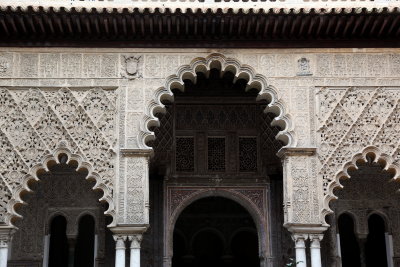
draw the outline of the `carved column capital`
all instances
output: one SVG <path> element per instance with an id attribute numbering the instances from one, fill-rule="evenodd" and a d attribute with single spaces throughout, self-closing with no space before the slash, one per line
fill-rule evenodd
<path id="1" fill-rule="evenodd" d="M 305 241 L 309 238 L 308 234 L 300 233 L 293 233 L 292 236 L 292 238 L 295 243 L 295 248 L 306 248 Z"/>
<path id="2" fill-rule="evenodd" d="M 310 247 L 313 248 L 320 248 L 320 242 L 321 242 L 323 238 L 323 234 L 311 234 L 310 233 L 309 238 L 311 242 L 311 243 Z"/>
<path id="3" fill-rule="evenodd" d="M 129 241 L 131 241 L 130 249 L 131 248 L 132 249 L 140 249 L 141 246 L 141 242 L 143 238 L 142 234 L 134 234 L 136 235 L 132 235 L 128 236 Z"/>
<path id="4" fill-rule="evenodd" d="M 0 228 L 0 248 L 7 248 L 9 244 L 12 239 L 14 232 L 15 234 L 15 229 L 13 228 Z"/>
<path id="5" fill-rule="evenodd" d="M 113 235 L 113 237 L 116 243 L 116 249 L 121 249 L 125 250 L 126 249 L 125 244 L 126 239 L 127 241 L 127 236 L 123 235 Z"/>

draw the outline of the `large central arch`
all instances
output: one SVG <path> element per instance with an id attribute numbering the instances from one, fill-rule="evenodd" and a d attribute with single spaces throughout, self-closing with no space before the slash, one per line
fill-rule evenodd
<path id="1" fill-rule="evenodd" d="M 195 84 L 197 80 L 197 73 L 202 73 L 208 76 L 211 69 L 218 69 L 222 75 L 226 72 L 232 72 L 235 77 L 234 82 L 239 79 L 243 79 L 247 81 L 246 90 L 253 88 L 259 90 L 257 100 L 267 100 L 269 104 L 265 110 L 268 113 L 272 113 L 276 116 L 272 122 L 272 126 L 279 126 L 281 130 L 275 138 L 281 141 L 285 147 L 296 147 L 297 142 L 293 128 L 291 116 L 287 112 L 287 107 L 279 97 L 277 90 L 272 86 L 268 84 L 266 79 L 263 75 L 259 74 L 250 66 L 241 64 L 237 59 L 227 58 L 220 54 L 212 54 L 205 58 L 196 58 L 188 65 L 181 66 L 174 75 L 169 76 L 166 80 L 164 86 L 157 89 L 152 98 L 145 104 L 145 113 L 140 123 L 140 132 L 138 138 L 139 147 L 143 149 L 150 149 L 147 143 L 155 138 L 153 127 L 160 127 L 159 119 L 156 116 L 157 113 L 165 113 L 165 107 L 163 101 L 168 100 L 172 102 L 174 97 L 171 89 L 178 89 L 183 92 L 184 90 L 184 80 L 190 80 Z"/>
<path id="2" fill-rule="evenodd" d="M 259 256 L 265 263 L 271 250 L 270 238 L 269 233 L 267 230 L 269 226 L 268 221 L 268 213 L 262 210 L 249 198 L 238 190 L 231 188 L 199 188 L 195 189 L 193 188 L 187 191 L 188 193 L 182 198 L 180 203 L 172 210 L 165 211 L 171 215 L 165 216 L 164 221 L 165 228 L 164 237 L 164 256 L 167 264 L 163 266 L 172 266 L 170 261 L 173 255 L 173 232 L 177 221 L 181 213 L 190 205 L 198 200 L 210 197 L 222 197 L 233 201 L 239 204 L 246 209 L 246 210 L 251 216 L 256 225 L 258 240 Z"/>

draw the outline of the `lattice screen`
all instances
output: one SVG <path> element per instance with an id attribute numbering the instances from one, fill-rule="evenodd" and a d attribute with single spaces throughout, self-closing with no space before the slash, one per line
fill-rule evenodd
<path id="1" fill-rule="evenodd" d="M 182 172 L 193 172 L 195 168 L 194 159 L 194 141 L 193 137 L 179 137 L 177 138 L 176 139 L 176 170 Z"/>
<path id="2" fill-rule="evenodd" d="M 225 171 L 225 138 L 219 137 L 211 137 L 213 138 L 208 138 L 208 170 L 211 171 Z"/>
<path id="3" fill-rule="evenodd" d="M 257 138 L 255 137 L 240 137 L 239 140 L 239 171 L 244 172 L 252 172 L 257 171 Z"/>

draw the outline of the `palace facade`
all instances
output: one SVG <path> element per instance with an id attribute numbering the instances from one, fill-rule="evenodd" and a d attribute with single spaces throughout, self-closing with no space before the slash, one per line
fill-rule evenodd
<path id="1" fill-rule="evenodd" d="M 2 0 L 0 8 L 0 267 L 89 267 L 126 267 L 282 267 L 291 262 L 299 267 L 400 267 L 400 211 L 397 179 L 400 175 L 400 48 L 400 6 L 398 1 L 308 1 L 304 0 L 266 1 L 173 1 L 111 0 L 82 1 L 64 0 L 44 1 Z"/>

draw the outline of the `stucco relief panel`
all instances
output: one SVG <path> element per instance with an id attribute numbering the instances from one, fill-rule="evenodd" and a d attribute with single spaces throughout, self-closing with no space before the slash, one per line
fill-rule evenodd
<path id="1" fill-rule="evenodd" d="M 32 88 L 28 89 L 12 88 L 0 88 L 1 101 L 0 130 L 1 147 L 0 160 L 1 164 L 0 169 L 3 201 L 0 214 L 7 214 L 6 200 L 10 198 L 10 194 L 14 194 L 22 187 L 25 177 L 33 166 L 40 163 L 46 155 L 50 154 L 63 143 L 73 153 L 81 155 L 84 159 L 92 164 L 94 170 L 102 179 L 98 182 L 104 186 L 106 197 L 112 197 L 115 166 L 113 146 L 116 142 L 116 115 L 115 90 L 108 91 L 101 88 L 80 89 L 58 88 Z"/>
<path id="2" fill-rule="evenodd" d="M 285 203 L 286 223 L 320 223 L 319 219 L 320 207 L 320 183 L 318 183 L 316 175 L 316 156 L 289 156 L 285 159 L 286 177 L 287 184 L 284 203 Z"/>
<path id="3" fill-rule="evenodd" d="M 324 194 L 330 194 L 327 190 L 328 186 L 335 178 L 336 173 L 342 170 L 344 164 L 352 160 L 353 156 L 369 146 L 377 147 L 380 151 L 393 159 L 395 164 L 400 158 L 399 154 L 400 122 L 400 108 L 399 104 L 400 96 L 400 88 L 396 87 L 324 87 L 318 89 L 317 96 L 318 105 L 317 110 L 319 125 L 318 130 L 318 137 L 319 149 L 318 154 L 321 165 L 320 174 L 322 175 L 324 183 Z"/>
<path id="4" fill-rule="evenodd" d="M 122 194 L 120 191 L 120 209 L 123 202 L 125 207 L 122 207 L 124 212 L 124 219 L 123 223 L 132 224 L 147 224 L 149 219 L 148 216 L 149 203 L 148 194 L 148 158 L 144 157 L 126 157 L 126 178 L 124 191 Z"/>

